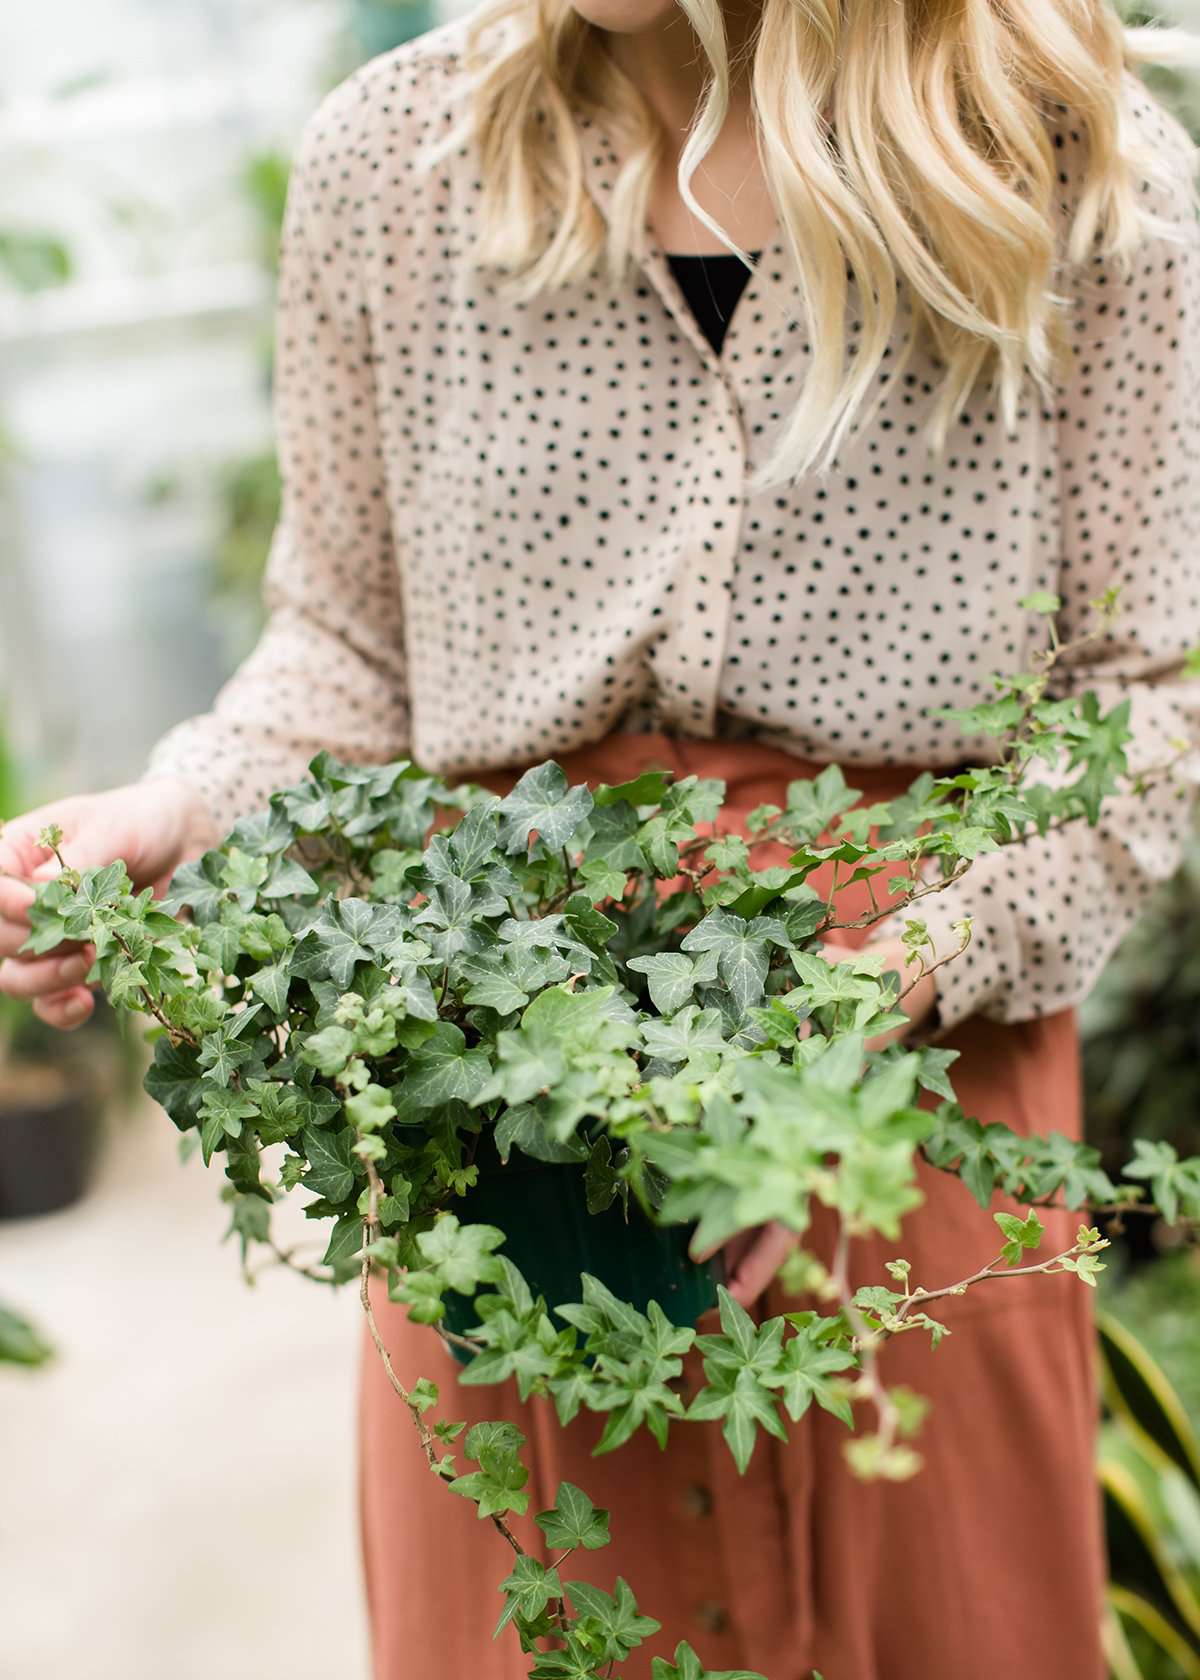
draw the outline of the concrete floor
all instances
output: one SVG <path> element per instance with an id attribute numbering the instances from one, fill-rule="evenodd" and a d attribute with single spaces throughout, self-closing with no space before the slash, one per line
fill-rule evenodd
<path id="1" fill-rule="evenodd" d="M 78 1206 L 39 1220 L 0 1224 L 0 1298 L 36 1319 L 60 1357 L 38 1371 L 0 1367 L 0 1672 L 4 1680 L 360 1680 L 367 1672 L 354 1510 L 354 1407 L 359 1309 L 352 1287 L 332 1293 L 276 1268 L 251 1289 L 241 1281 L 235 1242 L 218 1242 L 228 1220 L 217 1198 L 221 1177 L 194 1159 L 179 1165 L 176 1133 L 161 1111 L 144 1101 L 114 1125 L 96 1185 Z M 279 1227 L 285 1241 L 314 1230 L 291 1218 Z"/>

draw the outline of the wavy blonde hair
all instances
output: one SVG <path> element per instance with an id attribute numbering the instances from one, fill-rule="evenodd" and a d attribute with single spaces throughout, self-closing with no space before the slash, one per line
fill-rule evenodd
<path id="1" fill-rule="evenodd" d="M 1068 266 L 1110 257 L 1127 276 L 1132 254 L 1149 232 L 1170 232 L 1146 210 L 1140 182 L 1176 180 L 1136 135 L 1130 116 L 1131 71 L 1139 62 L 1197 62 L 1197 41 L 1177 30 L 1124 28 L 1105 0 L 764 0 L 749 56 L 751 102 L 761 167 L 800 278 L 811 356 L 803 391 L 753 485 L 759 489 L 830 468 L 849 429 L 865 426 L 886 386 L 867 402 L 897 321 L 900 277 L 910 289 L 912 324 L 892 379 L 922 338 L 943 368 L 926 441 L 939 452 L 976 383 L 990 371 L 993 396 L 1011 432 L 1028 377 L 1048 396 L 1066 364 L 1068 298 L 1055 291 Z M 478 149 L 485 198 L 475 261 L 502 269 L 501 293 L 523 300 L 590 277 L 621 284 L 640 251 L 650 192 L 667 139 L 658 118 L 606 49 L 606 36 L 564 0 L 487 0 L 468 20 L 469 111 L 445 145 L 470 137 Z M 720 0 L 680 0 L 711 71 L 679 161 L 678 189 L 691 211 L 732 251 L 751 261 L 692 195 L 690 178 L 721 130 L 729 107 L 731 65 Z M 586 191 L 575 111 L 613 123 L 626 144 L 607 222 Z M 1054 106 L 1082 133 L 1087 155 L 1065 241 L 1052 130 Z M 1189 177 L 1195 151 L 1181 126 L 1163 112 Z M 853 346 L 847 319 L 852 283 L 859 326 Z"/>

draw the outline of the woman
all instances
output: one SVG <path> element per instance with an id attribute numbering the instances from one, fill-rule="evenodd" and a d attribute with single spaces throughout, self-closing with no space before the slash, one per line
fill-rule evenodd
<path id="1" fill-rule="evenodd" d="M 554 755 L 575 778 L 616 780 L 651 761 L 725 777 L 741 810 L 835 760 L 870 799 L 900 792 L 916 773 L 995 755 L 935 710 L 980 702 L 1041 643 L 1044 622 L 1017 603 L 1036 589 L 1061 595 L 1060 637 L 1090 629 L 1089 603 L 1119 586 L 1120 617 L 1056 671 L 1056 691 L 1129 698 L 1132 768 L 1161 764 L 1200 710 L 1182 665 L 1200 630 L 1196 561 L 1200 269 L 1189 145 L 1132 73 L 1148 38 L 1123 32 L 1100 0 L 581 0 L 505 0 L 373 60 L 326 97 L 306 128 L 291 183 L 282 252 L 276 394 L 284 504 L 269 563 L 267 630 L 208 713 L 169 732 L 137 785 L 50 806 L 8 827 L 0 864 L 10 878 L 48 873 L 35 833 L 56 819 L 78 865 L 124 856 L 138 881 L 158 883 L 326 748 L 365 761 L 409 754 L 429 768 L 506 787 L 526 764 Z M 619 1570 L 665 1631 L 625 1666 L 630 1677 L 686 1637 L 710 1666 L 840 1680 L 1100 1680 L 1101 1546 L 1091 1467 L 1096 1407 L 1086 1292 L 1060 1276 L 974 1291 L 945 1310 L 953 1335 L 935 1357 L 908 1336 L 888 1348 L 888 1376 L 933 1397 L 921 1475 L 903 1485 L 852 1481 L 833 1420 L 806 1415 L 786 1449 L 764 1440 L 742 1482 L 710 1430 L 677 1429 L 664 1456 L 640 1442 L 593 1462 L 594 1417 L 560 1430 L 539 1400 L 521 1407 L 507 1390 L 455 1390 L 442 1346 L 381 1300 L 383 1330 L 401 1370 L 438 1377 L 448 1416 L 514 1418 L 531 1439 L 535 1512 L 566 1477 L 614 1512 L 605 1583 Z M 1158 783 L 1110 800 L 1104 819 L 980 858 L 964 880 L 920 906 L 940 957 L 972 917 L 970 947 L 908 993 L 909 1030 L 959 1050 L 954 1082 L 968 1114 L 1079 1135 L 1076 1007 L 1150 890 L 1177 865 L 1191 805 Z M 362 1386 L 362 1525 L 377 1677 L 527 1673 L 512 1636 L 490 1643 L 506 1560 L 491 1527 L 434 1483 L 371 1354 Z M 994 1228 L 955 1179 L 930 1173 L 903 1247 L 923 1280 L 951 1283 L 994 1255 Z M 85 958 L 19 958 L 29 887 L 0 880 L 0 985 L 61 1027 L 86 1018 Z M 794 1305 L 772 1281 L 788 1242 L 768 1229 L 730 1253 L 734 1292 L 761 1314 Z M 861 931 L 902 967 L 901 915 Z M 855 1279 L 879 1282 L 886 1248 L 862 1243 Z"/>

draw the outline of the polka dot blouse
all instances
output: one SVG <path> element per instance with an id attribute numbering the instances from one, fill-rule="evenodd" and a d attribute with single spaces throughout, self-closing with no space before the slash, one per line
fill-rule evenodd
<path id="1" fill-rule="evenodd" d="M 1096 264 L 1077 284 L 1073 371 L 1053 406 L 1030 397 L 1012 437 L 984 393 L 968 404 L 938 462 L 920 439 L 933 398 L 934 364 L 916 359 L 888 386 L 879 415 L 850 437 L 833 472 L 757 495 L 746 488 L 797 397 L 809 356 L 801 294 L 782 238 L 764 250 L 715 352 L 656 245 L 622 293 L 591 282 L 515 307 L 468 261 L 482 190 L 468 147 L 424 168 L 418 149 L 448 132 L 465 85 L 461 18 L 370 61 L 322 99 L 299 144 L 282 235 L 275 402 L 284 502 L 268 563 L 266 631 L 206 714 L 175 727 L 154 748 L 147 774 L 184 775 L 202 787 L 222 825 L 298 778 L 319 748 L 368 762 L 407 754 L 440 773 L 542 760 L 641 721 L 692 737 L 751 736 L 814 760 L 937 768 L 995 760 L 995 747 L 931 713 L 992 697 L 991 674 L 1017 671 L 1044 639 L 1043 621 L 1016 604 L 1035 589 L 1060 593 L 1064 639 L 1091 624 L 1089 601 L 1120 584 L 1120 620 L 1057 680 L 1058 691 L 1094 688 L 1105 706 L 1131 698 L 1134 770 L 1172 757 L 1171 737 L 1200 735 L 1200 684 L 1182 675 L 1183 656 L 1200 640 L 1200 240 L 1191 190 L 1144 187 L 1176 229 L 1146 244 L 1128 281 Z M 972 1013 L 1019 1021 L 1080 1001 L 1154 884 L 1175 870 L 1193 809 L 1190 793 L 1164 788 L 1115 800 L 1097 829 L 1080 823 L 980 858 L 961 882 L 920 906 L 940 954 L 957 947 L 952 922 L 974 916 L 970 950 L 939 972 L 941 1032 Z M 613 134 L 581 115 L 578 129 L 588 189 L 604 213 L 619 160 Z M 1064 112 L 1054 137 L 1064 211 L 1079 175 L 1081 139 Z M 1134 123 L 1152 146 L 1170 141 L 1160 108 L 1135 84 Z"/>

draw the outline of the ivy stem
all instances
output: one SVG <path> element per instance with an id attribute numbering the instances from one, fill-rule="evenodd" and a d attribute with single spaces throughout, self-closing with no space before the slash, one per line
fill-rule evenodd
<path id="1" fill-rule="evenodd" d="M 368 1182 L 368 1208 L 363 1220 L 364 1247 L 360 1275 L 360 1301 L 372 1340 L 393 1390 L 409 1410 L 431 1471 L 440 1477 L 435 1438 L 425 1421 L 421 1408 L 397 1376 L 389 1353 L 378 1328 L 370 1297 L 371 1258 L 368 1251 L 379 1232 L 378 1205 L 383 1186 L 373 1161 L 368 1158 L 364 1160 Z M 492 1514 L 492 1524 L 518 1556 L 526 1555 L 524 1549 L 500 1514 Z"/>
<path id="2" fill-rule="evenodd" d="M 912 1309 L 921 1308 L 929 1301 L 964 1293 L 969 1288 L 989 1279 L 999 1280 L 1034 1275 L 1052 1275 L 1055 1266 L 1064 1271 L 1063 1262 L 1108 1244 L 1103 1240 L 1101 1244 L 1082 1246 L 1077 1242 L 1061 1253 L 1043 1262 L 1027 1266 L 995 1270 L 1002 1264 L 1003 1256 L 999 1256 L 974 1274 L 956 1284 L 930 1291 L 917 1286 L 895 1313 L 895 1321 L 904 1321 Z M 884 1336 L 892 1333 L 886 1325 L 873 1335 Z"/>
<path id="3" fill-rule="evenodd" d="M 921 982 L 925 978 L 933 974 L 944 965 L 960 956 L 970 942 L 970 933 L 956 951 L 949 953 L 928 966 L 920 952 L 916 953 L 919 966 L 918 975 L 902 989 L 896 1000 L 897 1004 L 901 1003 Z"/>
<path id="4" fill-rule="evenodd" d="M 173 1044 L 185 1043 L 194 1049 L 200 1048 L 197 1039 L 184 1028 L 176 1026 L 167 1019 L 145 985 L 139 987 L 139 992 L 147 1012 L 163 1026 Z M 130 963 L 134 961 L 132 954 L 128 945 L 119 933 L 113 931 L 112 938 Z"/>
<path id="5" fill-rule="evenodd" d="M 295 1249 L 283 1249 L 272 1237 L 268 1237 L 267 1244 L 274 1257 L 274 1263 L 285 1267 L 326 1286 L 336 1286 L 336 1280 L 332 1272 L 328 1273 L 322 1272 L 318 1267 L 309 1265 L 294 1259 Z M 254 1282 L 266 1267 L 261 1267 L 258 1272 L 248 1276 L 248 1281 Z"/>
<path id="6" fill-rule="evenodd" d="M 854 1351 L 858 1353 L 864 1383 L 879 1420 L 879 1437 L 881 1448 L 886 1453 L 894 1446 L 900 1420 L 898 1411 L 887 1392 L 879 1374 L 876 1350 L 878 1334 L 873 1332 L 855 1303 L 849 1282 L 849 1235 L 845 1220 L 840 1220 L 831 1275 L 841 1304 L 854 1332 Z"/>

